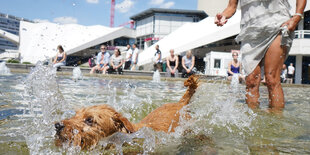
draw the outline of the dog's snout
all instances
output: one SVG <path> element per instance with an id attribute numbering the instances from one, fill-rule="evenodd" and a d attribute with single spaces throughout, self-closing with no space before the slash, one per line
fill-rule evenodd
<path id="1" fill-rule="evenodd" d="M 55 127 L 57 132 L 60 132 L 64 127 L 64 125 L 63 125 L 58 122 L 56 124 L 55 122 Z"/>

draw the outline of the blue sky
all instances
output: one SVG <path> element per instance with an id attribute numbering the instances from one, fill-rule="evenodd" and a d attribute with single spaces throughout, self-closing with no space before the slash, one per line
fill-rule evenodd
<path id="1" fill-rule="evenodd" d="M 110 12 L 111 0 L 0 0 L 0 12 L 32 20 L 44 22 L 46 21 L 58 23 L 62 24 L 71 23 L 75 23 L 83 25 L 98 25 L 110 26 Z M 119 26 L 121 24 L 129 21 L 129 17 L 149 8 L 163 8 L 180 9 L 184 9 L 197 10 L 197 0 L 116 0 L 115 17 L 115 26 Z"/>

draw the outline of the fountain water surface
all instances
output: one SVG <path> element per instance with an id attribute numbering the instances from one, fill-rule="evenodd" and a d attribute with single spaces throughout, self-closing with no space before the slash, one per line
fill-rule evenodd
<path id="1" fill-rule="evenodd" d="M 267 88 L 262 88 L 261 110 L 253 111 L 244 104 L 244 85 L 238 85 L 238 91 L 232 91 L 230 85 L 215 83 L 202 83 L 198 88 L 189 105 L 183 108 L 181 112 L 190 114 L 191 120 L 180 119 L 180 124 L 174 133 L 155 132 L 149 128 L 144 128 L 132 134 L 117 133 L 100 141 L 98 145 L 91 150 L 83 151 L 78 147 L 71 146 L 55 147 L 54 138 L 55 133 L 54 122 L 71 117 L 75 114 L 74 110 L 83 107 L 101 104 L 109 104 L 135 124 L 156 108 L 166 103 L 177 102 L 185 92 L 183 82 L 163 82 L 157 83 L 144 80 L 135 80 L 87 78 L 74 82 L 71 77 L 56 77 L 56 71 L 51 67 L 38 63 L 28 76 L 20 75 L 14 75 L 9 78 L 0 77 L 0 96 L 2 108 L 0 112 L 0 154 L 9 152 L 19 155 L 21 150 L 34 154 L 120 154 L 124 153 L 143 154 L 157 153 L 162 154 L 194 153 L 205 154 L 263 154 L 267 153 L 310 154 L 310 147 L 310 120 L 310 109 L 309 98 L 310 88 L 284 88 L 287 103 L 282 116 L 274 115 L 263 112 L 268 106 Z M 21 79 L 25 79 L 23 84 L 18 83 Z"/>

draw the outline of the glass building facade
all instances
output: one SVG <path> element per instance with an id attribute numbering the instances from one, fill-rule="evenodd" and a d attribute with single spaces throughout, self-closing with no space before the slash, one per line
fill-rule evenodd
<path id="1" fill-rule="evenodd" d="M 16 35 L 19 35 L 19 29 L 20 21 L 23 21 L 32 22 L 32 21 L 25 19 L 21 18 L 6 14 L 0 13 L 0 29 Z M 4 52 L 7 49 L 16 50 L 18 49 L 17 45 L 16 45 L 9 41 L 4 38 L 0 37 L 0 53 Z"/>
<path id="2" fill-rule="evenodd" d="M 207 15 L 204 11 L 192 10 L 167 9 L 155 8 L 151 8 L 144 11 L 131 17 L 130 16 L 131 20 L 135 21 L 136 36 L 137 44 L 140 49 L 144 49 L 149 47 L 155 43 L 180 27 L 185 24 L 189 23 L 198 22 L 203 19 L 207 17 Z"/>

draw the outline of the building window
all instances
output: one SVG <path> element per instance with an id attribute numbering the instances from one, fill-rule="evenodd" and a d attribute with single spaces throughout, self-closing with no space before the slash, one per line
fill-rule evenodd
<path id="1" fill-rule="evenodd" d="M 221 64 L 221 59 L 214 59 L 214 68 L 220 68 Z"/>

